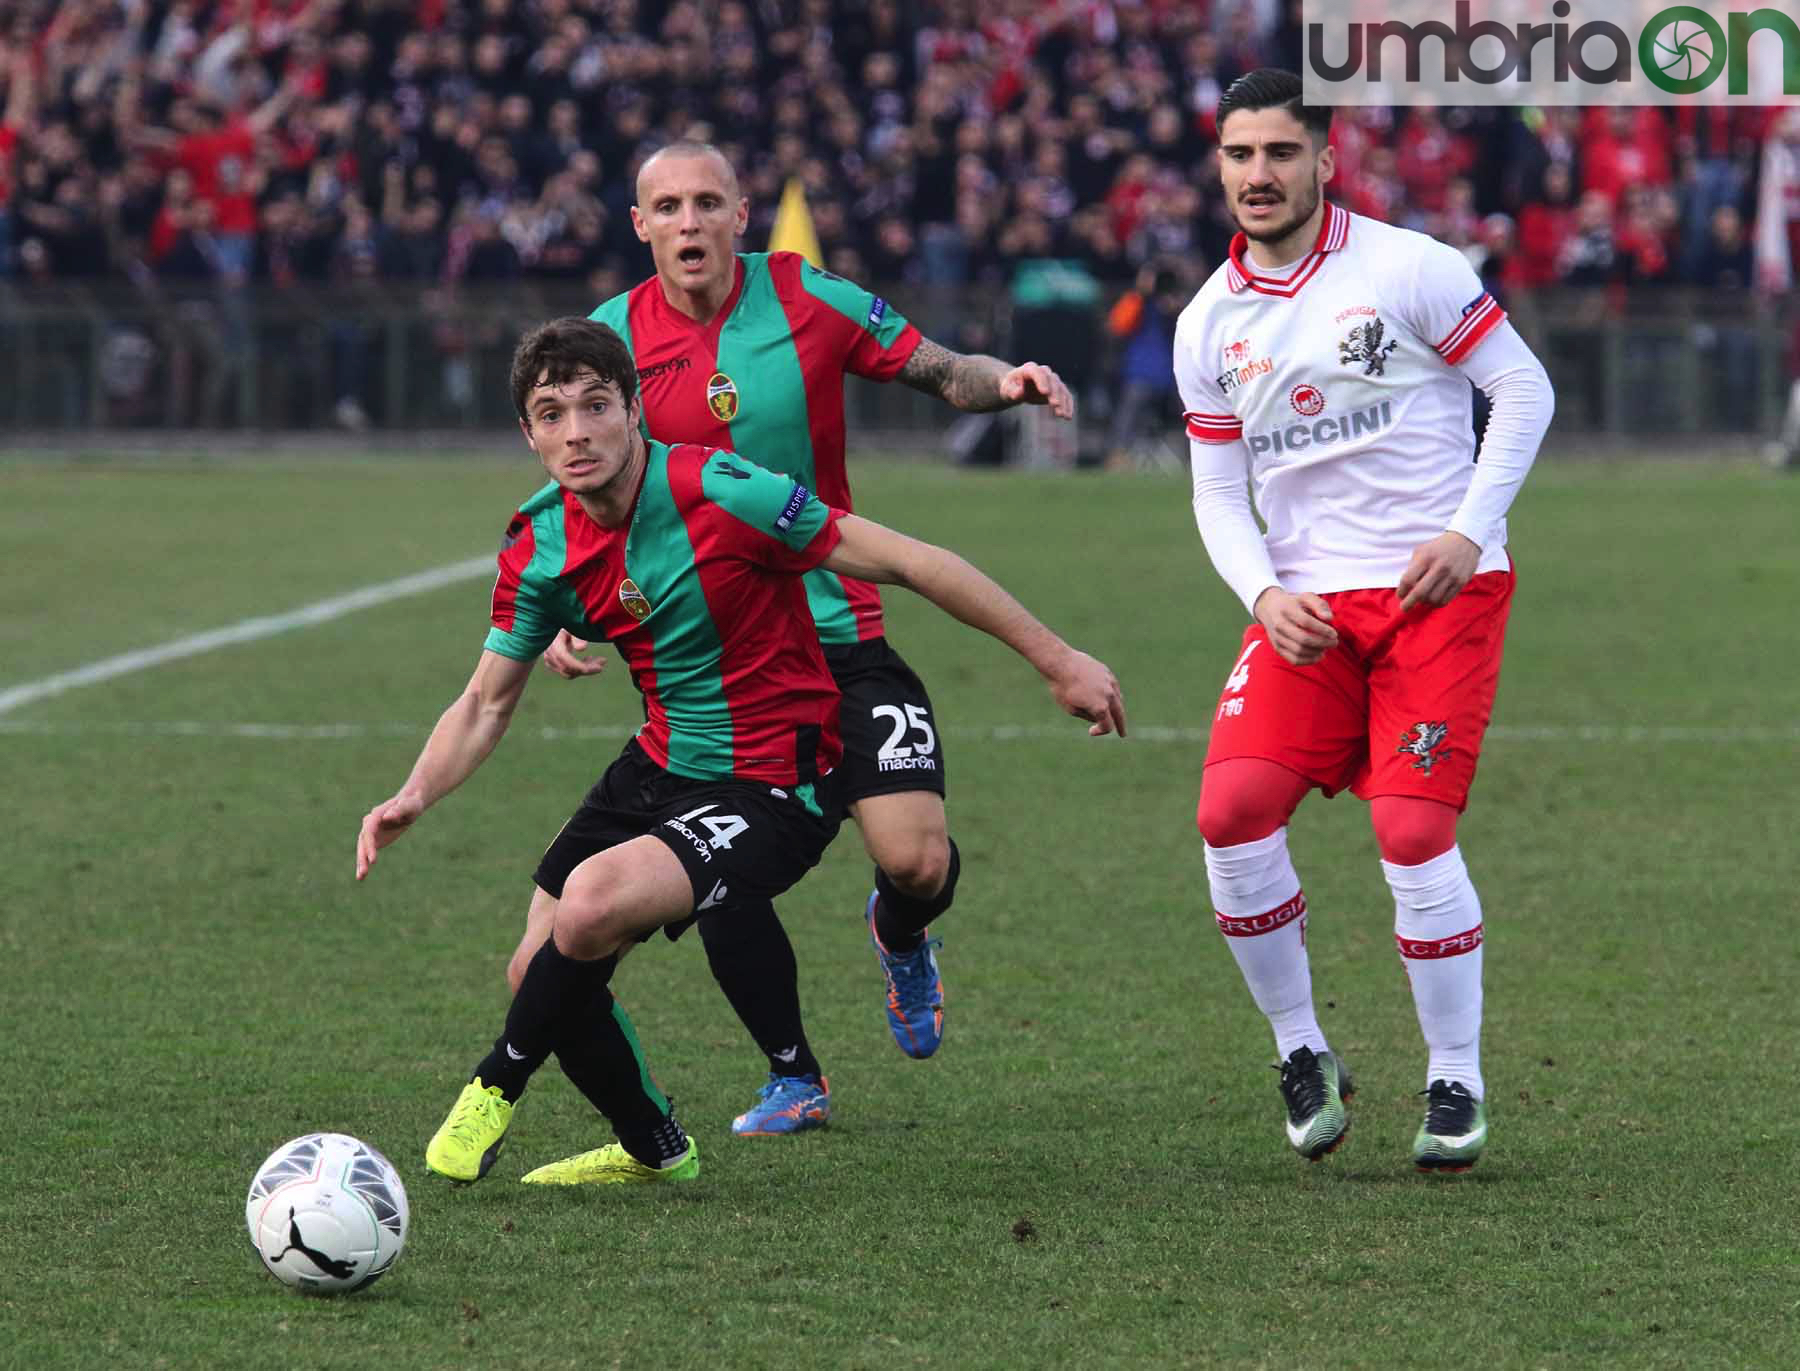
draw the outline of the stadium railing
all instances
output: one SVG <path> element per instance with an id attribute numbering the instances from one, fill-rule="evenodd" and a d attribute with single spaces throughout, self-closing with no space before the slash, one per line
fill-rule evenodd
<path id="1" fill-rule="evenodd" d="M 492 429 L 513 425 L 505 376 L 512 347 L 523 329 L 556 314 L 585 313 L 594 303 L 579 282 L 528 281 L 481 287 L 403 286 L 228 291 L 160 286 L 152 291 L 110 281 L 0 286 L 0 426 L 1 442 L 44 430 L 169 429 Z M 1787 399 L 1790 326 L 1786 311 L 1748 293 L 1660 289 L 1635 292 L 1544 291 L 1506 301 L 1512 318 L 1543 359 L 1558 387 L 1557 432 L 1633 438 L 1718 434 L 1764 437 L 1777 431 Z M 963 289 L 941 300 L 897 286 L 884 292 L 933 335 L 952 345 L 1023 356 L 1033 345 L 1009 339 L 1009 310 L 1003 290 Z M 850 393 L 852 428 L 930 439 L 948 426 L 942 407 L 904 387 L 857 384 Z M 1095 350 L 1087 376 L 1072 376 L 1096 421 L 1103 417 L 1110 367 L 1103 347 Z"/>

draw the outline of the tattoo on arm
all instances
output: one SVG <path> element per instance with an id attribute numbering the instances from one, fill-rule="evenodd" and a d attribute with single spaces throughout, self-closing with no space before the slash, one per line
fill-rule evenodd
<path id="1" fill-rule="evenodd" d="M 922 339 L 898 375 L 900 381 L 924 393 L 940 397 L 954 407 L 967 412 L 987 412 L 1011 407 L 999 393 L 999 380 L 1010 369 L 1007 364 L 991 356 L 956 353 L 928 339 Z"/>

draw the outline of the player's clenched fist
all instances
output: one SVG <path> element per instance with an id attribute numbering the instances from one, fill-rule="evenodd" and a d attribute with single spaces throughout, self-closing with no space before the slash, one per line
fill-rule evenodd
<path id="1" fill-rule="evenodd" d="M 1283 659 L 1294 665 L 1307 665 L 1318 661 L 1339 641 L 1336 631 L 1331 625 L 1332 609 L 1321 596 L 1309 593 L 1293 594 L 1272 585 L 1258 597 L 1255 604 L 1255 615 L 1268 634 L 1271 644 Z"/>

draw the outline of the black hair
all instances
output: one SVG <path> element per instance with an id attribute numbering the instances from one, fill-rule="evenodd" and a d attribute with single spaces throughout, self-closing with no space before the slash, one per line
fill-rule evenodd
<path id="1" fill-rule="evenodd" d="M 583 371 L 590 371 L 602 382 L 613 382 L 618 388 L 622 402 L 628 406 L 635 396 L 637 376 L 634 359 L 623 339 L 608 326 L 583 317 L 571 316 L 551 320 L 526 333 L 514 351 L 510 373 L 512 395 L 519 418 L 529 423 L 528 406 L 531 392 L 543 382 L 561 386 Z"/>
<path id="2" fill-rule="evenodd" d="M 1221 97 L 1216 110 L 1215 129 L 1222 138 L 1226 118 L 1231 112 L 1282 108 L 1314 134 L 1316 143 L 1322 148 L 1328 139 L 1333 113 L 1332 106 L 1304 104 L 1302 80 L 1298 75 L 1280 68 L 1260 68 L 1247 73 L 1231 83 Z"/>

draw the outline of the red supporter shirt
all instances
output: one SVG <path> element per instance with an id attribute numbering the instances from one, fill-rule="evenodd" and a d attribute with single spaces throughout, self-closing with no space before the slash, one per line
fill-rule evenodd
<path id="1" fill-rule="evenodd" d="M 17 132 L 11 125 L 0 123 L 0 209 L 4 209 L 9 202 L 12 177 L 13 159 L 17 141 Z"/>
<path id="2" fill-rule="evenodd" d="M 213 132 L 188 135 L 181 140 L 176 153 L 177 164 L 190 173 L 197 198 L 213 203 L 217 231 L 223 234 L 253 234 L 256 224 L 255 198 L 248 189 L 255 152 L 255 138 L 246 121 L 236 117 L 223 129 Z"/>

